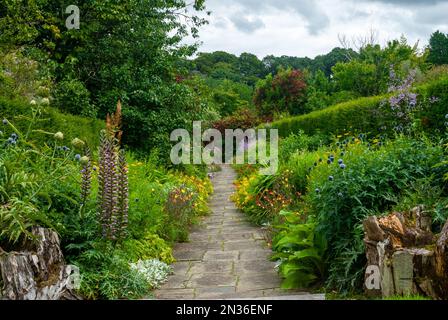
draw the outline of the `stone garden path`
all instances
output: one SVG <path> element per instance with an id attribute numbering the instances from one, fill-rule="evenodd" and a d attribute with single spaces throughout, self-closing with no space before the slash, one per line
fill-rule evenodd
<path id="1" fill-rule="evenodd" d="M 324 299 L 323 295 L 310 294 L 303 292 L 280 290 L 281 280 L 274 269 L 275 263 L 268 260 L 272 252 L 264 240 L 262 230 L 250 224 L 229 198 L 234 190 L 233 182 L 237 176 L 231 166 L 223 166 L 221 171 L 216 173 L 213 179 L 214 193 L 210 201 L 211 215 L 205 218 L 201 225 L 194 228 L 190 234 L 190 242 L 176 245 L 174 249 L 174 255 L 177 261 L 174 265 L 174 273 L 162 287 L 155 292 L 156 299 L 275 299 L 313 300 Z"/>

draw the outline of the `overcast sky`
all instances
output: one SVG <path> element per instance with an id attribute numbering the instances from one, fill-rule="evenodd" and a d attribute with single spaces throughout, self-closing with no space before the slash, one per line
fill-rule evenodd
<path id="1" fill-rule="evenodd" d="M 427 44 L 430 34 L 438 29 L 446 33 L 448 32 L 448 0 L 260 0 L 206 0 L 207 10 L 212 11 L 208 25 L 202 27 L 200 34 L 201 46 L 199 51 L 210 52 L 221 50 L 233 53 L 238 55 L 243 52 L 251 52 L 262 58 L 270 54 L 278 56 L 284 55 L 316 57 L 316 55 L 328 53 L 333 47 L 340 46 L 337 35 L 346 35 L 349 39 L 368 34 L 370 30 L 377 30 L 380 43 L 405 35 L 412 45 L 419 40 L 422 47 Z"/>

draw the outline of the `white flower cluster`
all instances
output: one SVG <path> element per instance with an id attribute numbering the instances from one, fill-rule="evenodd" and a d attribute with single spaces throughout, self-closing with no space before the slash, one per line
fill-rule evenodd
<path id="1" fill-rule="evenodd" d="M 168 275 L 170 275 L 173 271 L 172 267 L 167 264 L 156 259 L 152 259 L 150 260 L 140 260 L 136 263 L 133 263 L 130 265 L 132 269 L 142 274 L 147 280 L 152 288 L 159 288 L 161 284 L 163 284 L 167 279 Z"/>

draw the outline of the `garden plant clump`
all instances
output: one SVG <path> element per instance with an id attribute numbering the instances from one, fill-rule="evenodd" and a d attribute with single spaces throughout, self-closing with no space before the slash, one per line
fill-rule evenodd
<path id="1" fill-rule="evenodd" d="M 314 136 L 307 136 L 300 130 L 281 141 L 280 150 L 280 170 L 275 176 L 264 178 L 248 167 L 238 167 L 239 177 L 237 184 L 237 193 L 234 198 L 238 206 L 256 223 L 273 225 L 272 247 L 275 253 L 273 259 L 279 261 L 284 288 L 297 288 L 322 284 L 340 294 L 353 294 L 363 290 L 366 261 L 362 220 L 371 215 L 382 216 L 394 210 L 409 210 L 417 205 L 425 205 L 431 212 L 433 232 L 440 232 L 448 216 L 446 205 L 446 151 L 440 141 L 444 141 L 443 128 L 426 134 L 419 130 L 423 120 L 432 115 L 425 110 L 441 111 L 436 106 L 440 100 L 445 100 L 446 91 L 412 93 L 411 77 L 407 77 L 405 83 L 391 89 L 390 98 L 381 101 L 382 108 L 391 110 L 394 116 L 386 122 L 393 127 L 395 134 L 385 131 L 372 134 L 334 131 L 333 142 L 329 142 L 331 135 L 319 146 L 312 142 Z M 274 201 L 260 201 L 260 195 L 271 195 Z M 321 115 L 324 119 L 327 115 L 322 111 Z M 433 83 L 429 86 L 439 87 Z"/>
<path id="2" fill-rule="evenodd" d="M 118 123 L 108 125 L 101 135 L 98 153 L 90 151 L 95 144 L 72 136 L 68 136 L 61 131 L 53 133 L 38 129 L 42 105 L 35 105 L 34 116 L 27 131 L 23 132 L 14 126 L 13 121 L 5 118 L 2 122 L 2 152 L 0 158 L 1 200 L 0 223 L 1 227 L 0 246 L 3 250 L 20 250 L 20 243 L 26 238 L 33 239 L 30 229 L 34 226 L 40 226 L 56 230 L 61 238 L 61 248 L 67 262 L 80 268 L 81 284 L 77 294 L 87 298 L 137 298 L 146 295 L 161 284 L 170 272 L 169 264 L 174 261 L 171 246 L 176 241 L 186 239 L 188 227 L 199 217 L 207 213 L 207 198 L 211 191 L 211 185 L 205 172 L 196 171 L 194 176 L 189 176 L 187 172 L 173 172 L 159 166 L 156 159 L 145 161 L 135 160 L 132 154 L 120 150 L 117 134 Z M 178 197 L 170 196 L 178 192 L 183 196 L 188 189 L 186 203 L 175 208 L 168 204 Z M 50 137 L 43 145 L 27 138 L 38 134 Z M 178 214 L 183 217 L 182 223 L 173 223 Z"/>
<path id="3" fill-rule="evenodd" d="M 412 44 L 403 36 L 381 44 L 374 32 L 352 43 L 341 35 L 341 45 L 312 58 L 270 54 L 260 58 L 259 53 L 199 52 L 201 26 L 219 21 L 207 9 L 207 0 L 79 1 L 69 19 L 80 20 L 79 28 L 69 28 L 64 1 L 41 0 L 35 1 L 0 1 L 0 267 L 0 297 L 37 298 L 37 291 L 55 293 L 51 298 L 112 299 L 137 299 L 154 295 L 173 274 L 177 243 L 191 241 L 192 251 L 218 250 L 210 234 L 219 230 L 219 250 L 250 251 L 235 258 L 229 272 L 238 280 L 234 286 L 260 284 L 236 273 L 250 265 L 264 270 L 273 268 L 249 248 L 259 240 L 247 225 L 239 233 L 227 232 L 240 228 L 231 220 L 244 213 L 250 222 L 262 228 L 284 288 L 317 290 L 331 296 L 371 297 L 377 295 L 415 299 L 448 296 L 448 233 L 448 34 L 434 30 L 427 42 Z M 384 288 L 388 276 L 383 269 L 400 260 L 400 255 L 407 257 L 402 270 L 412 270 L 406 277 L 414 288 L 411 292 Z M 221 217 L 213 217 L 206 240 L 195 248 L 197 236 L 189 232 L 212 211 Z M 55 270 L 67 266 L 79 274 L 75 288 L 51 288 L 54 280 L 69 276 Z M 47 263 L 16 263 L 9 257 L 32 256 L 38 248 L 47 248 L 38 254 L 58 266 L 46 268 Z M 233 165 L 233 169 L 207 159 L 218 159 L 225 155 L 247 163 L 255 157 L 260 163 Z M 250 20 L 251 26 L 243 35 L 256 38 L 264 33 L 256 32 L 260 21 Z M 426 280 L 438 283 L 438 296 L 419 285 Z M 188 273 L 203 266 L 188 269 L 183 286 L 202 282 Z M 232 147 L 218 143 L 219 137 L 233 132 Z M 248 29 L 230 16 L 232 32 Z M 250 137 L 263 136 L 269 129 L 270 142 L 261 144 Z M 229 246 L 222 234 L 243 238 Z M 213 156 L 205 157 L 201 148 L 213 145 Z M 192 297 L 200 297 L 206 291 L 186 289 Z M 414 265 L 426 253 L 429 257 L 424 267 Z M 213 191 L 212 181 L 217 186 L 210 210 L 208 202 Z M 369 271 L 380 272 L 377 283 L 365 282 L 376 277 Z M 418 218 L 411 215 L 415 208 L 424 208 Z M 303 50 L 293 40 L 289 51 Z M 244 256 L 257 257 L 256 263 L 245 262 Z M 228 194 L 240 211 L 230 208 Z M 238 295 L 241 290 L 217 286 Z M 435 1 L 428 1 L 424 8 L 435 8 Z M 277 281 L 275 274 L 260 281 Z M 237 269 L 235 260 L 248 264 Z M 429 270 L 423 278 L 416 271 Z M 427 242 L 414 239 L 423 234 Z M 385 253 L 371 254 L 378 247 Z M 181 141 L 172 141 L 179 131 Z M 418 243 L 424 247 L 409 248 Z M 233 170 L 238 174 L 233 183 Z"/>

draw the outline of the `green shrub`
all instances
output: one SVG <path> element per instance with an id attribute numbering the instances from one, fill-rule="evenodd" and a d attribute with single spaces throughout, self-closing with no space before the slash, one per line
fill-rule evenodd
<path id="1" fill-rule="evenodd" d="M 44 132 L 54 133 L 60 131 L 64 133 L 66 143 L 68 147 L 70 140 L 77 137 L 87 142 L 92 148 L 98 145 L 99 141 L 98 136 L 99 132 L 104 128 L 104 122 L 91 118 L 86 118 L 62 113 L 51 107 L 43 107 L 38 110 L 40 114 L 36 114 L 36 107 L 22 100 L 11 100 L 0 96 L 0 119 L 6 118 L 15 124 L 18 129 L 26 132 L 33 117 L 38 118 L 36 127 L 40 129 L 30 133 L 29 139 L 39 144 L 47 143 L 48 137 Z"/>
<path id="2" fill-rule="evenodd" d="M 317 134 L 312 136 L 305 135 L 302 130 L 301 132 L 293 133 L 284 139 L 280 140 L 279 149 L 279 163 L 285 163 L 291 156 L 297 152 L 307 150 L 316 150 L 318 147 L 326 142 L 325 138 Z"/>
<path id="3" fill-rule="evenodd" d="M 290 170 L 291 173 L 290 178 L 290 182 L 294 187 L 295 191 L 303 195 L 307 192 L 308 180 L 308 176 L 312 168 L 316 165 L 320 164 L 319 160 L 328 161 L 322 157 L 323 149 L 312 152 L 308 152 L 304 151 L 296 153 L 292 155 L 287 163 L 281 165 L 281 170 Z"/>
<path id="4" fill-rule="evenodd" d="M 90 102 L 90 93 L 82 82 L 78 80 L 74 79 L 67 79 L 57 83 L 53 95 L 57 108 L 65 112 L 75 115 L 79 115 L 92 118 L 95 118 L 97 113 L 95 109 Z"/>
<path id="5" fill-rule="evenodd" d="M 61 141 L 52 135 L 45 145 L 38 145 L 28 138 L 37 120 L 35 119 L 29 123 L 29 129 L 23 132 L 8 120 L 2 121 L 3 132 L 0 138 L 1 151 L 0 158 L 0 242 L 14 243 L 23 237 L 31 237 L 30 228 L 34 226 L 41 226 L 59 228 L 53 222 L 48 213 L 52 213 L 58 209 L 54 199 L 69 199 L 71 195 L 65 192 L 64 187 L 73 182 L 70 178 L 79 174 L 73 151 L 65 150 L 61 147 Z M 62 209 L 69 213 L 72 207 L 77 207 L 76 200 L 72 200 L 76 203 Z"/>
<path id="6" fill-rule="evenodd" d="M 128 258 L 124 257 L 112 247 L 110 243 L 98 242 L 92 242 L 90 248 L 84 251 L 76 259 L 71 261 L 72 264 L 76 265 L 80 268 L 81 280 L 81 287 L 79 291 L 82 295 L 88 299 L 135 299 L 140 298 L 149 293 L 150 288 L 149 284 L 143 275 L 131 268 Z"/>
<path id="7" fill-rule="evenodd" d="M 303 218 L 296 213 L 292 212 L 282 211 L 279 215 L 284 219 L 284 223 L 275 227 L 278 231 L 273 240 L 272 248 L 277 253 L 271 258 L 274 260 L 280 260 L 280 265 L 279 270 L 284 279 L 282 287 L 286 289 L 290 289 L 300 287 L 307 287 L 319 280 L 323 278 L 325 271 L 325 266 L 323 258 L 326 250 L 326 242 L 322 235 L 315 232 L 316 225 L 311 219 L 307 223 L 303 223 Z"/>
<path id="8" fill-rule="evenodd" d="M 286 137 L 292 133 L 296 133 L 302 130 L 305 134 L 310 135 L 320 132 L 328 136 L 340 134 L 344 133 L 348 131 L 354 133 L 370 133 L 373 135 L 384 133 L 384 127 L 388 132 L 392 132 L 395 120 L 393 114 L 382 107 L 382 102 L 388 99 L 389 95 L 384 95 L 357 99 L 346 102 L 304 115 L 285 119 L 272 123 L 269 127 L 279 129 L 279 136 Z M 440 80 L 428 83 L 424 85 L 417 87 L 415 91 L 418 95 L 419 102 L 423 103 L 423 109 L 415 115 L 416 120 L 420 121 L 424 130 L 431 132 L 444 128 L 445 114 L 448 113 L 448 78 L 445 77 Z M 433 97 L 438 98 L 438 102 L 428 103 L 429 99 Z"/>
<path id="9" fill-rule="evenodd" d="M 329 270 L 328 286 L 344 292 L 360 289 L 365 261 L 363 238 L 362 221 L 367 215 L 386 213 L 396 204 L 411 183 L 428 176 L 441 177 L 442 168 L 434 168 L 435 164 L 439 163 L 443 153 L 442 148 L 425 141 L 418 141 L 405 138 L 400 138 L 383 146 L 370 148 L 365 144 L 350 144 L 341 159 L 344 165 L 339 166 L 337 156 L 335 162 L 329 165 L 325 163 L 317 165 L 310 173 L 308 185 L 308 192 L 305 200 L 317 220 L 316 232 L 321 233 L 327 240 L 329 245 L 327 255 L 328 261 L 332 261 Z M 440 178 L 433 183 L 438 184 L 444 183 Z"/>
<path id="10" fill-rule="evenodd" d="M 124 256 L 128 258 L 131 261 L 145 260 L 156 259 L 166 263 L 170 264 L 174 262 L 174 258 L 172 254 L 172 250 L 170 246 L 162 239 L 158 235 L 148 233 L 141 239 L 128 239 L 124 241 L 121 245 Z"/>

